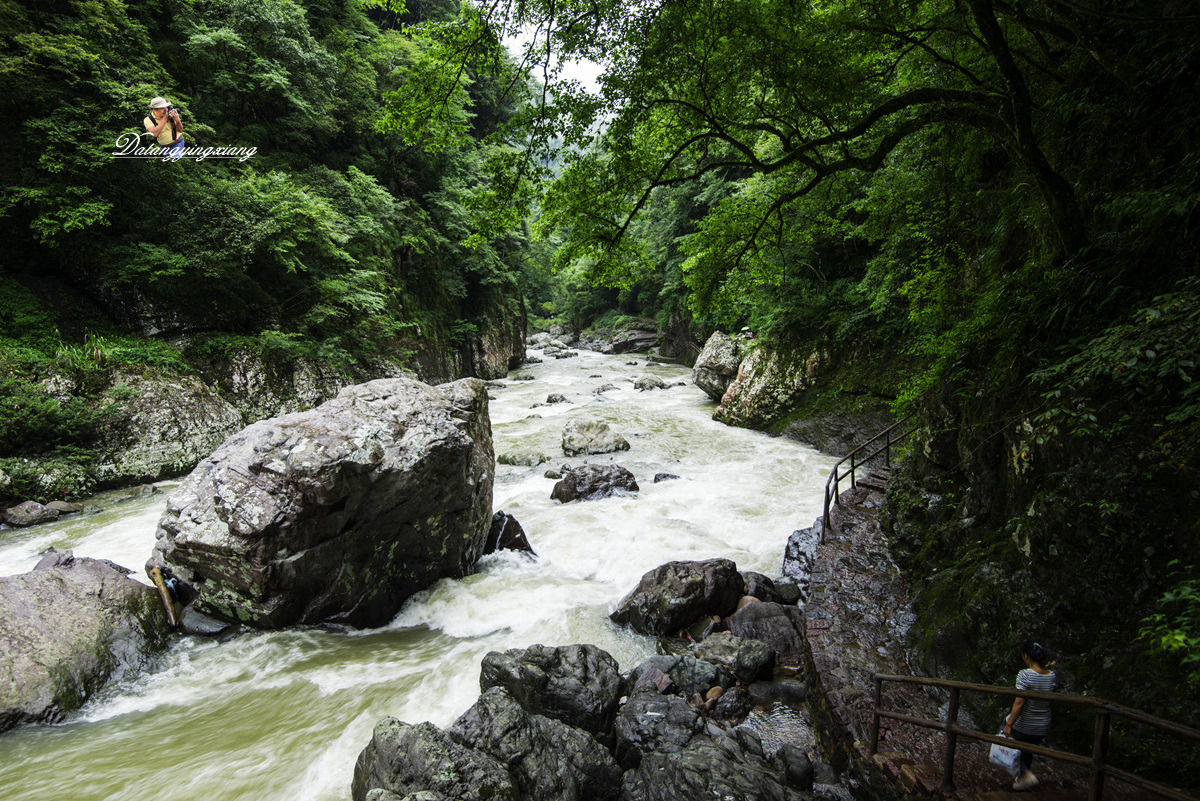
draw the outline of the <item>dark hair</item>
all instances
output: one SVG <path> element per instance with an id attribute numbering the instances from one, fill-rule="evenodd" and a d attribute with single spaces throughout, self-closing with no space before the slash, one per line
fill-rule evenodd
<path id="1" fill-rule="evenodd" d="M 1039 665 L 1044 665 L 1047 658 L 1046 652 L 1042 645 L 1031 640 L 1027 640 L 1021 646 L 1021 653 L 1028 656 L 1034 662 Z"/>

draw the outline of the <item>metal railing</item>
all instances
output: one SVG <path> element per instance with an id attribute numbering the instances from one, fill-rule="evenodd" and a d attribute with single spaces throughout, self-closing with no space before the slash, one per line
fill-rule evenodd
<path id="1" fill-rule="evenodd" d="M 1111 777 L 1157 796 L 1175 801 L 1197 801 L 1196 797 L 1106 764 L 1109 728 L 1113 716 L 1148 725 L 1183 737 L 1200 740 L 1200 731 L 1095 697 L 1061 693 L 1050 693 L 921 677 L 874 674 L 875 699 L 871 728 L 870 755 L 878 751 L 880 718 L 886 718 L 922 727 L 942 730 L 946 736 L 943 764 L 942 791 L 954 791 L 953 769 L 958 736 L 1002 745 L 1057 760 L 1086 767 L 1090 769 L 1089 801 L 1102 801 L 1106 777 Z M 1097 713 L 1091 757 L 1022 742 L 962 727 L 957 722 L 961 691 L 981 692 L 994 695 L 1018 697 L 1093 708 Z M 883 685 L 886 681 L 943 688 L 950 692 L 945 721 L 936 721 L 882 709 Z"/>
<path id="2" fill-rule="evenodd" d="M 890 469 L 892 446 L 902 441 L 916 430 L 915 426 L 894 435 L 896 430 L 906 425 L 911 417 L 899 421 L 856 448 L 844 457 L 835 465 L 826 482 L 824 499 L 821 542 L 824 543 L 825 533 L 831 526 L 830 511 L 831 502 L 840 505 L 839 492 L 840 481 L 849 476 L 852 488 L 857 486 L 856 470 L 876 457 L 883 453 L 885 468 Z M 883 443 L 864 456 L 861 453 L 882 439 Z M 846 473 L 841 470 L 848 460 L 850 465 Z"/>

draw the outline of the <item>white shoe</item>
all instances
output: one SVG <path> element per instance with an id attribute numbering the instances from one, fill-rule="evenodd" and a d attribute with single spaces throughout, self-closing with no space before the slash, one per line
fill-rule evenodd
<path id="1" fill-rule="evenodd" d="M 1027 771 L 1015 781 L 1012 786 L 1014 791 L 1021 791 L 1029 789 L 1037 785 L 1039 782 L 1036 776 L 1031 771 Z"/>

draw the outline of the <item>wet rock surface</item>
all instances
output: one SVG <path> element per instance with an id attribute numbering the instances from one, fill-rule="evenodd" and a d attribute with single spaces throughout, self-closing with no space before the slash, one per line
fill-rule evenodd
<path id="1" fill-rule="evenodd" d="M 490 523 L 494 464 L 485 388 L 479 379 L 467 379 L 435 388 L 409 379 L 381 379 L 345 389 L 333 400 L 313 410 L 255 423 L 229 439 L 189 475 L 172 494 L 159 524 L 158 541 L 148 567 L 157 566 L 192 587 L 200 612 L 265 629 L 301 623 L 335 622 L 354 626 L 379 626 L 390 620 L 409 596 L 440 578 L 469 573 L 483 548 Z"/>
<path id="2" fill-rule="evenodd" d="M 704 798 L 732 798 L 741 801 L 806 801 L 844 796 L 812 792 L 816 767 L 805 748 L 793 742 L 766 742 L 754 729 L 722 723 L 680 694 L 689 677 L 701 675 L 695 659 L 648 660 L 624 678 L 617 674 L 615 659 L 591 645 L 554 648 L 540 646 L 487 655 L 481 674 L 482 696 L 445 732 L 425 723 L 413 727 L 389 717 L 381 721 L 356 764 L 352 790 L 354 800 L 494 798 L 528 801 L 632 801 L 639 799 L 691 801 Z M 706 692 L 715 704 L 727 697 L 749 704 L 746 691 L 739 687 L 722 694 L 719 683 Z M 634 688 L 625 700 L 614 695 L 622 685 Z M 671 669 L 681 680 L 678 686 L 658 665 Z"/>
<path id="3" fill-rule="evenodd" d="M 640 488 L 632 473 L 621 465 L 584 465 L 564 471 L 551 492 L 551 499 L 566 503 L 578 500 L 591 500 L 608 497 L 615 494 L 639 492 Z"/>
<path id="4" fill-rule="evenodd" d="M 725 616 L 733 612 L 744 593 L 744 580 L 733 562 L 727 559 L 712 559 L 703 561 L 669 562 L 645 574 L 635 588 L 621 600 L 610 618 L 619 625 L 627 625 L 642 634 L 666 635 L 690 626 L 699 618 L 706 615 Z"/>
<path id="5" fill-rule="evenodd" d="M 496 512 L 493 516 L 483 551 L 484 555 L 493 553 L 500 550 L 511 550 L 528 553 L 536 557 L 536 553 L 528 541 L 524 530 L 514 516 L 501 511 Z"/>
<path id="6" fill-rule="evenodd" d="M 526 709 L 591 733 L 603 739 L 608 736 L 619 703 L 622 680 L 616 660 L 606 652 L 592 645 L 573 645 L 553 648 L 535 644 L 527 649 L 514 649 L 503 653 L 491 652 L 482 660 L 480 680 L 481 690 L 486 691 L 493 687 L 504 687 Z"/>
<path id="7" fill-rule="evenodd" d="M 58 510 L 48 505 L 43 505 L 31 500 L 29 500 L 4 510 L 1 520 L 6 524 L 15 527 L 25 527 L 57 520 L 60 514 Z"/>
<path id="8" fill-rule="evenodd" d="M 31 572 L 0 578 L 0 732 L 25 724 L 58 722 L 109 682 L 136 675 L 151 666 L 155 653 L 167 645 L 168 623 L 155 590 L 128 577 L 129 571 L 102 560 L 75 557 L 69 552 L 51 552 Z"/>
<path id="9" fill-rule="evenodd" d="M 630 450 L 630 444 L 624 437 L 610 428 L 607 423 L 597 420 L 585 418 L 574 418 L 567 423 L 562 434 L 562 448 L 565 455 L 574 456 L 609 453 Z"/>
<path id="10" fill-rule="evenodd" d="M 741 343 L 723 332 L 717 331 L 711 335 L 698 356 L 693 369 L 693 382 L 714 400 L 720 402 L 730 384 L 736 376 L 743 353 Z"/>

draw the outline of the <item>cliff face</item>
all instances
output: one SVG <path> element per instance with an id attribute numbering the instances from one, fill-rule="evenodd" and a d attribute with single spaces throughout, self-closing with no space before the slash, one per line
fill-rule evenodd
<path id="1" fill-rule="evenodd" d="M 895 421 L 890 409 L 904 371 L 904 360 L 892 354 L 881 354 L 853 344 L 842 345 L 821 341 L 785 341 L 759 340 L 738 346 L 736 374 L 725 389 L 713 418 L 725 424 L 770 431 L 811 445 L 824 452 L 841 456 Z M 712 384 L 701 370 L 706 370 L 703 353 L 697 364 L 697 383 Z"/>
<path id="2" fill-rule="evenodd" d="M 927 397 L 917 413 L 921 423 L 909 458 L 892 476 L 881 520 L 894 556 L 908 576 L 917 618 L 915 647 L 930 674 L 1010 685 L 1020 664 L 1017 648 L 1025 638 L 1045 643 L 1067 688 L 1117 700 L 1190 725 L 1200 722 L 1200 704 L 1178 661 L 1153 652 L 1148 641 L 1138 638 L 1145 617 L 1155 612 L 1174 559 L 1197 552 L 1200 539 L 1195 523 L 1200 507 L 1199 493 L 1181 474 L 1157 472 L 1143 464 L 1130 441 L 1060 440 L 1039 442 L 1034 415 L 1014 415 L 1013 410 L 1027 407 L 1023 399 L 1007 393 L 976 394 L 948 386 Z M 1058 733 L 1090 743 L 1090 723 L 1066 717 L 1055 725 Z M 1155 746 L 1118 735 L 1117 740 L 1153 765 Z"/>
<path id="3" fill-rule="evenodd" d="M 434 385 L 464 377 L 500 378 L 524 360 L 526 327 L 523 299 L 498 291 L 479 303 L 464 336 L 433 325 L 406 340 L 381 343 L 379 352 L 349 360 L 297 354 L 294 349 L 266 347 L 262 338 L 218 336 L 183 323 L 171 340 L 149 337 L 167 318 L 134 314 L 125 321 L 138 329 L 162 352 L 150 363 L 121 362 L 116 338 L 95 337 L 81 364 L 43 363 L 12 374 L 33 406 L 77 410 L 80 422 L 71 424 L 74 450 L 63 449 L 49 438 L 15 441 L 16 452 L 0 453 L 0 505 L 86 496 L 97 489 L 154 481 L 187 473 L 231 434 L 250 423 L 270 417 L 307 410 L 331 399 L 348 386 L 379 378 L 414 377 Z M 68 285 L 43 283 L 37 294 L 66 333 L 71 315 L 66 311 L 83 303 Z M 90 320 L 114 319 L 137 299 L 134 295 L 106 306 L 89 305 Z"/>

